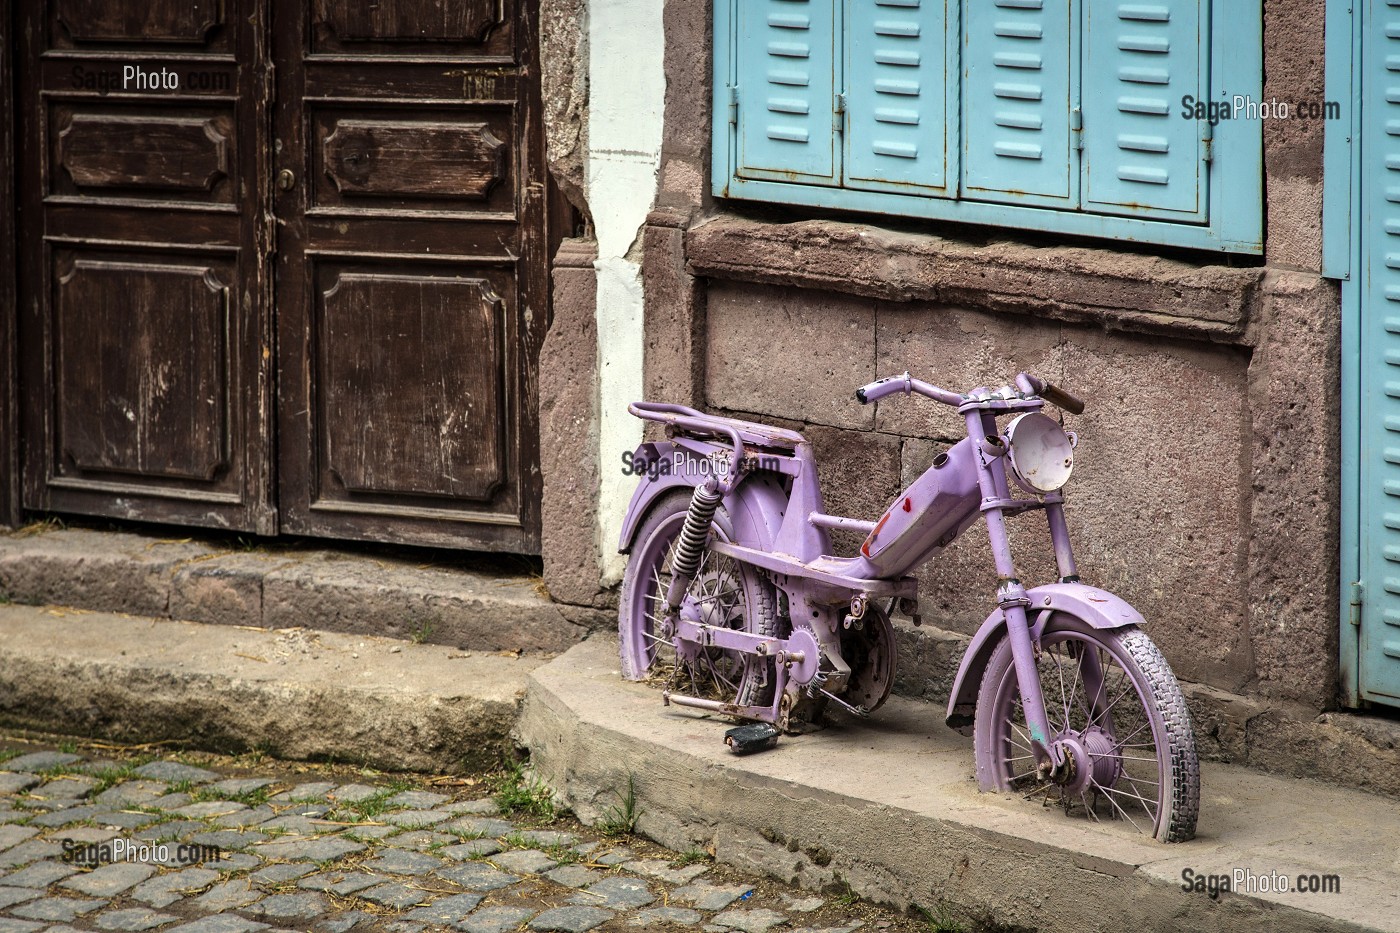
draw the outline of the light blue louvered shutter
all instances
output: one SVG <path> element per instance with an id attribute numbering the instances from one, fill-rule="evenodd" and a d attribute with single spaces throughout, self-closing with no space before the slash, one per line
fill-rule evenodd
<path id="1" fill-rule="evenodd" d="M 1393 704 L 1400 700 L 1400 2 L 1373 0 L 1363 21 L 1361 66 L 1361 248 L 1359 270 L 1361 276 L 1359 434 L 1359 566 L 1365 593 L 1360 616 L 1358 677 L 1362 698 Z"/>
<path id="2" fill-rule="evenodd" d="M 962 113 L 963 151 L 963 192 L 965 196 L 1014 203 L 1066 206 L 1074 198 L 1070 122 L 1071 63 L 1073 58 L 1069 22 L 1069 0 L 964 0 L 961 55 L 964 80 Z"/>
<path id="3" fill-rule="evenodd" d="M 845 181 L 848 187 L 939 194 L 947 188 L 947 0 L 847 0 L 845 29 L 846 53 L 847 121 L 844 168 Z"/>
<path id="4" fill-rule="evenodd" d="M 737 173 L 742 177 L 807 182 L 833 182 L 836 175 L 833 78 L 836 62 L 833 39 L 835 0 L 738 0 L 735 47 L 737 70 Z"/>
<path id="5" fill-rule="evenodd" d="M 1182 117 L 1182 98 L 1208 99 L 1205 5 L 1209 0 L 1086 0 L 1083 81 L 1083 198 L 1086 211 L 1204 221 L 1206 202 L 1202 123 Z"/>

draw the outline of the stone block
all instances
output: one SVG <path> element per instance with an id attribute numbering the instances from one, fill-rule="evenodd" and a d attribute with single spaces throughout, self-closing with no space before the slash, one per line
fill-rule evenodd
<path id="1" fill-rule="evenodd" d="M 706 396 L 710 405 L 724 409 L 858 430 L 869 430 L 875 421 L 872 407 L 860 405 L 854 398 L 855 389 L 873 380 L 876 374 L 875 303 L 867 299 L 766 286 L 714 281 L 708 290 L 706 304 Z"/>
<path id="2" fill-rule="evenodd" d="M 586 606 L 606 604 L 607 598 L 600 588 L 601 572 L 597 534 L 599 490 L 597 373 L 596 276 L 592 264 L 598 246 L 593 241 L 565 240 L 556 255 L 553 270 L 553 319 L 541 350 L 539 409 L 542 442 L 540 454 L 543 479 L 542 516 L 542 550 L 545 583 L 551 596 L 561 602 Z"/>

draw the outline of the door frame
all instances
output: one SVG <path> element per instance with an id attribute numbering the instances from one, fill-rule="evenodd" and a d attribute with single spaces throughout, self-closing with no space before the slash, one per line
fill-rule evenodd
<path id="1" fill-rule="evenodd" d="M 0 0 L 0 205 L 8 206 L 0 212 L 0 526 L 16 526 L 21 522 L 17 366 L 17 294 L 15 173 L 17 162 L 18 133 L 14 118 L 15 49 L 11 0 Z"/>

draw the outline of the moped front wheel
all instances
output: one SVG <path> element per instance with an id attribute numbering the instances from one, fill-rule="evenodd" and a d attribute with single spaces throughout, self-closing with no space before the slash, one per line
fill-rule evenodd
<path id="1" fill-rule="evenodd" d="M 1030 799 L 1052 801 L 1095 820 L 1113 819 L 1166 843 L 1194 838 L 1199 802 L 1199 766 L 1189 714 L 1177 680 L 1155 644 L 1137 627 L 1098 631 L 1075 617 L 1056 613 L 1043 630 L 1037 667 L 1050 726 L 1050 739 L 1065 751 L 1066 766 L 1051 775 L 1038 768 L 1027 729 L 1009 639 L 1003 638 L 991 656 L 979 692 L 974 725 L 974 747 L 979 784 L 982 789 L 1020 792 Z"/>
<path id="2" fill-rule="evenodd" d="M 729 650 L 682 645 L 679 650 L 662 610 L 670 581 L 673 552 L 691 500 L 684 490 L 657 501 L 640 525 L 624 575 L 619 610 L 620 659 L 623 675 L 631 680 L 664 679 L 674 689 L 745 706 L 771 705 L 776 679 L 773 659 Z M 705 549 L 700 567 L 686 595 L 709 623 L 768 637 L 780 637 L 773 587 L 755 568 Z M 716 514 L 712 533 L 729 541 L 732 527 L 723 505 Z"/>

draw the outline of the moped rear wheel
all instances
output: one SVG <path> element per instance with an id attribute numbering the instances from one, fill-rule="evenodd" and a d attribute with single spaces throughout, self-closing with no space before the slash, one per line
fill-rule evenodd
<path id="1" fill-rule="evenodd" d="M 1056 801 L 1069 812 L 1081 810 L 1092 820 L 1114 819 L 1166 843 L 1194 838 L 1199 798 L 1199 766 L 1189 714 L 1177 680 L 1155 644 L 1140 629 L 1097 630 L 1071 615 L 1056 614 L 1042 633 L 1038 668 L 1052 739 L 1066 749 L 1069 766 L 1054 776 L 1038 773 L 1021 701 L 1009 639 L 1003 638 L 991 656 L 979 692 L 973 731 L 978 780 L 982 789 L 1020 792 L 1030 799 Z M 1086 686 L 1086 672 L 1100 681 L 1097 689 Z"/>
<path id="2" fill-rule="evenodd" d="M 623 675 L 631 680 L 664 679 L 675 690 L 744 706 L 771 705 L 776 681 L 773 660 L 735 651 L 683 646 L 679 652 L 662 610 L 671 578 L 671 563 L 676 541 L 685 520 L 690 500 L 689 491 L 680 491 L 657 502 L 639 527 L 624 576 L 619 611 L 620 657 Z M 755 568 L 707 550 L 685 598 L 697 604 L 708 622 L 768 637 L 780 637 L 773 587 Z M 712 534 L 731 541 L 732 524 L 722 504 L 716 514 Z"/>

